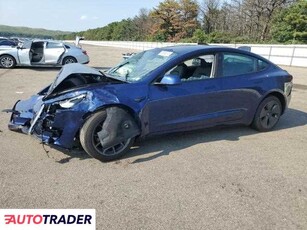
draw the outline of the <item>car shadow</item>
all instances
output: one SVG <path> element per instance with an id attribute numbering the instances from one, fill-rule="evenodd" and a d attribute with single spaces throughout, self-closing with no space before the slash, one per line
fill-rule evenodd
<path id="1" fill-rule="evenodd" d="M 243 126 L 225 126 L 223 127 L 217 127 L 208 129 L 204 129 L 191 132 L 183 132 L 155 137 L 150 138 L 136 144 L 130 151 L 123 159 L 138 157 L 139 158 L 129 163 L 133 163 L 131 164 L 145 162 L 156 159 L 163 156 L 166 156 L 178 150 L 182 150 L 188 148 L 197 144 L 223 140 L 234 141 L 238 141 L 241 137 L 258 134 L 259 132 L 249 127 Z M 286 112 L 281 118 L 279 122 L 276 126 L 271 132 L 276 132 L 280 130 L 288 129 L 306 125 L 307 123 L 307 113 L 305 112 L 290 108 Z M 152 155 L 150 154 L 157 152 L 156 154 Z"/>
<path id="2" fill-rule="evenodd" d="M 226 126 L 222 127 L 216 127 L 207 129 L 203 129 L 194 131 L 182 132 L 171 134 L 151 137 L 141 141 L 137 141 L 127 154 L 118 161 L 139 157 L 129 162 L 130 164 L 141 163 L 154 160 L 160 157 L 166 156 L 174 152 L 188 148 L 197 144 L 224 140 L 233 141 L 238 141 L 241 137 L 258 134 L 259 132 L 252 129 L 252 128 L 244 126 Z M 279 122 L 272 132 L 276 132 L 280 130 L 288 129 L 306 125 L 307 123 L 307 113 L 296 109 L 289 108 L 281 118 Z M 69 156 L 55 162 L 63 164 L 68 163 L 71 159 L 76 158 L 83 160 L 91 158 L 81 149 L 65 150 L 56 148 L 56 149 Z"/>
<path id="3" fill-rule="evenodd" d="M 56 162 L 62 164 L 68 163 L 73 159 L 77 159 L 81 160 L 92 159 L 81 147 L 74 148 L 72 149 L 65 149 L 55 145 L 48 145 L 48 146 L 42 143 L 41 143 L 47 157 L 54 160 Z M 52 150 L 57 150 L 67 156 L 62 158 L 59 159 L 54 157 L 52 153 Z"/>
<path id="4" fill-rule="evenodd" d="M 27 66 L 18 66 L 14 68 L 17 69 L 30 69 L 32 70 L 41 72 L 50 71 L 58 72 L 61 68 L 62 67 L 52 66 L 37 66 L 33 67 Z"/>

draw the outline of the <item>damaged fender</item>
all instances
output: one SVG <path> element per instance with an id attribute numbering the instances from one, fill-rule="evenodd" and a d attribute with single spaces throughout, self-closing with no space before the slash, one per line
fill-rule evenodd
<path id="1" fill-rule="evenodd" d="M 127 139 L 132 138 L 140 134 L 141 133 L 140 129 L 133 118 L 132 117 L 128 112 L 121 108 L 117 107 L 110 107 L 106 109 L 107 116 L 102 128 L 102 129 L 99 133 L 98 131 L 98 136 L 102 146 L 105 148 L 109 148 Z"/>

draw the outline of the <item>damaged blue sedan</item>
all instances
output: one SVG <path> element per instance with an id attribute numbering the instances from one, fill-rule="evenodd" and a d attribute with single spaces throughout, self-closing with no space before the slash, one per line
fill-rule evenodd
<path id="1" fill-rule="evenodd" d="M 136 54 L 114 67 L 104 72 L 77 63 L 66 65 L 61 69 L 53 83 L 27 100 L 18 101 L 13 108 L 7 111 L 12 113 L 9 125 L 9 129 L 37 136 L 44 143 L 70 149 L 80 143 L 84 150 L 91 156 L 102 161 L 108 161 L 120 158 L 130 149 L 136 138 L 142 138 L 151 135 L 170 133 L 223 125 L 241 124 L 250 126 L 260 131 L 269 131 L 277 124 L 281 116 L 287 108 L 291 97 L 292 83 L 292 76 L 288 73 L 269 61 L 253 53 L 232 48 L 222 47 L 193 45 L 191 46 L 177 46 L 153 49 Z"/>

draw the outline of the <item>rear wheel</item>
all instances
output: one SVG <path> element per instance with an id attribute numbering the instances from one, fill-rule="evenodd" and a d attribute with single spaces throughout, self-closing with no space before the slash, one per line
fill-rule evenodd
<path id="1" fill-rule="evenodd" d="M 101 111 L 92 115 L 85 123 L 81 129 L 80 134 L 80 141 L 83 148 L 89 155 L 101 161 L 109 161 L 117 159 L 124 155 L 130 148 L 134 142 L 134 138 L 129 138 L 113 146 L 106 148 L 102 146 L 98 135 L 102 130 L 103 125 L 106 119 L 107 115 L 106 111 Z"/>
<path id="2" fill-rule="evenodd" d="M 256 112 L 252 125 L 252 127 L 259 131 L 268 131 L 272 129 L 278 122 L 280 118 L 282 112 L 282 108 L 280 100 L 277 97 L 273 96 L 269 96 L 261 102 Z"/>
<path id="3" fill-rule="evenodd" d="M 77 63 L 77 62 L 76 58 L 72 57 L 65 57 L 63 60 L 62 64 L 64 65 L 72 63 Z"/>
<path id="4" fill-rule="evenodd" d="M 14 59 L 15 58 L 9 55 L 2 55 L 0 58 L 0 66 L 4 68 L 11 68 L 15 67 L 16 63 L 16 60 Z"/>

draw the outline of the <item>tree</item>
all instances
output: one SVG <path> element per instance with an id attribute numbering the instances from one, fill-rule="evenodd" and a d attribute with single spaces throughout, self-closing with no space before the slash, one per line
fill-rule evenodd
<path id="1" fill-rule="evenodd" d="M 172 41 L 174 37 L 178 31 L 179 27 L 178 29 L 179 15 L 178 17 L 180 7 L 177 1 L 173 0 L 167 0 L 163 2 L 160 2 L 159 6 L 151 12 L 151 16 L 153 19 L 153 27 L 151 31 L 151 34 L 158 40 L 162 39 Z"/>
<path id="2" fill-rule="evenodd" d="M 273 38 L 279 42 L 288 43 L 286 42 L 298 43 L 302 43 L 307 44 L 307 1 L 301 0 L 288 7 L 284 9 L 274 18 L 274 22 L 273 26 L 272 33 Z"/>
<path id="3" fill-rule="evenodd" d="M 202 26 L 206 34 L 208 34 L 217 30 L 218 30 L 220 14 L 221 13 L 220 8 L 220 0 L 204 0 L 200 6 L 199 6 L 201 22 L 202 22 Z"/>
<path id="4" fill-rule="evenodd" d="M 133 20 L 134 23 L 136 28 L 136 39 L 141 41 L 144 40 L 148 39 L 148 35 L 153 24 L 152 19 L 149 15 L 150 14 L 149 10 L 148 10 L 144 8 L 140 9 L 139 13 Z"/>
<path id="5" fill-rule="evenodd" d="M 248 42 L 261 42 L 270 41 L 272 37 L 280 42 L 302 42 L 306 43 L 307 34 L 306 27 L 306 0 L 217 0 L 201 0 L 200 4 L 195 0 L 164 0 L 156 7 L 151 10 L 141 9 L 138 15 L 131 19 L 125 19 L 119 22 L 113 22 L 104 27 L 77 33 L 77 34 L 93 40 L 136 40 L 167 41 L 176 42 L 180 41 L 189 42 Z"/>
<path id="6" fill-rule="evenodd" d="M 152 11 L 150 15 L 153 19 L 153 25 L 151 33 L 156 40 L 172 41 L 175 42 L 179 40 L 188 36 L 192 36 L 197 27 L 198 6 L 196 0 L 180 0 L 179 2 L 175 0 L 167 0 L 160 3 L 158 7 Z"/>
<path id="7" fill-rule="evenodd" d="M 192 37 L 194 33 L 198 26 L 198 22 L 197 20 L 198 14 L 198 10 L 199 8 L 197 2 L 193 0 L 180 0 L 179 3 L 180 6 L 179 11 L 180 12 L 179 16 L 179 20 L 177 24 L 179 30 L 175 37 L 175 40 L 178 41 L 181 39 L 188 37 Z"/>
<path id="8" fill-rule="evenodd" d="M 245 0 L 244 2 L 244 6 L 246 10 L 246 11 L 250 13 L 250 21 L 250 26 L 254 26 L 255 29 L 251 35 L 252 36 L 257 38 L 257 40 L 262 41 L 266 40 L 270 30 L 271 22 L 276 11 L 280 10 L 284 7 L 289 3 L 294 2 L 291 0 Z"/>

